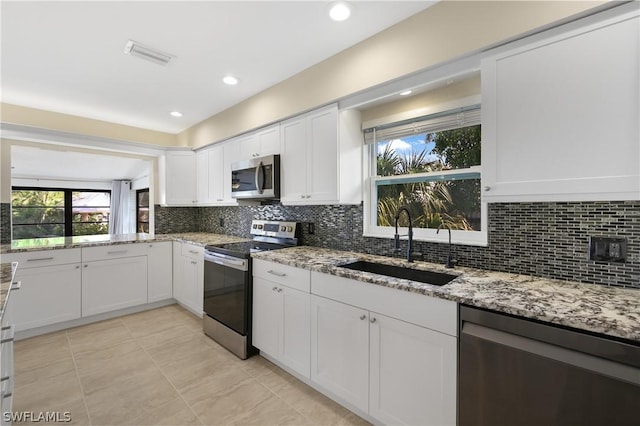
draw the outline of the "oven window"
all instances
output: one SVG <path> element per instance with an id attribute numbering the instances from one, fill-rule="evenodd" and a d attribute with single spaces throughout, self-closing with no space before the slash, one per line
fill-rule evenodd
<path id="1" fill-rule="evenodd" d="M 249 282 L 249 272 L 247 272 L 216 264 L 216 263 L 205 261 L 204 305 L 204 310 L 206 314 L 237 332 L 243 335 L 247 335 L 248 321 L 248 295 L 247 291 Z"/>

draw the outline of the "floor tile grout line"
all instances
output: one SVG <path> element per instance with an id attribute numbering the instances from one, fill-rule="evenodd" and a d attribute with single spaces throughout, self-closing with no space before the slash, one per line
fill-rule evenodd
<path id="1" fill-rule="evenodd" d="M 83 404 L 85 408 L 89 422 L 89 426 L 93 425 L 87 401 L 86 402 L 86 397 L 84 389 L 76 361 L 75 355 L 71 345 L 71 341 L 67 331 L 65 331 L 65 334 L 71 355 L 75 373 L 80 387 L 82 398 Z"/>
<path id="2" fill-rule="evenodd" d="M 194 410 L 192 406 L 186 401 L 184 397 L 181 393 L 175 386 L 173 382 L 167 377 L 162 369 L 158 363 L 148 351 L 138 340 L 140 338 L 135 338 L 136 342 L 142 349 L 150 358 L 160 373 L 167 381 L 175 391 L 180 398 L 185 404 L 191 412 L 200 423 L 202 425 L 206 426 L 206 424 L 197 414 Z"/>

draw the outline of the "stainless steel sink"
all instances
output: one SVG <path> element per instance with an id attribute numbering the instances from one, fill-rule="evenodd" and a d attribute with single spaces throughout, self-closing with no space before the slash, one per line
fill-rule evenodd
<path id="1" fill-rule="evenodd" d="M 457 275 L 437 272 L 413 269 L 398 266 L 362 261 L 355 262 L 339 266 L 344 268 L 372 273 L 385 276 L 410 280 L 440 286 L 445 285 L 457 277 Z"/>

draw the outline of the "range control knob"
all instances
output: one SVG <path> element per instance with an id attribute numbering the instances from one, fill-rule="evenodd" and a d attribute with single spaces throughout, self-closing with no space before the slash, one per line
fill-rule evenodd
<path id="1" fill-rule="evenodd" d="M 258 229 L 261 229 L 259 230 L 263 229 L 263 225 L 262 224 L 259 224 L 257 225 Z"/>
<path id="2" fill-rule="evenodd" d="M 285 226 L 281 226 L 280 229 L 281 232 L 285 232 L 286 231 L 286 227 Z"/>
<path id="3" fill-rule="evenodd" d="M 293 227 L 292 226 L 288 226 L 287 229 L 288 232 L 292 232 L 293 231 Z"/>

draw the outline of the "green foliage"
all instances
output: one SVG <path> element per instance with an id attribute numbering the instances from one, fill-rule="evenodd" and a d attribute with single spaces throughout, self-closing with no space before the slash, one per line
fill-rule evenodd
<path id="1" fill-rule="evenodd" d="M 408 208 L 414 221 L 414 227 L 433 228 L 446 225 L 452 229 L 472 230 L 473 226 L 468 222 L 471 217 L 479 222 L 480 202 L 480 181 L 476 179 L 468 180 L 405 183 L 392 185 L 382 185 L 378 187 L 378 226 L 394 226 L 396 213 L 402 205 Z M 426 150 L 400 155 L 387 144 L 384 150 L 376 156 L 377 175 L 382 176 L 402 175 L 465 168 L 480 164 L 481 149 L 480 138 L 480 125 L 434 133 L 435 148 L 430 152 Z M 406 215 L 402 215 L 398 222 L 402 226 L 408 226 Z M 431 161 L 427 160 L 429 154 L 435 154 L 438 159 Z"/>

